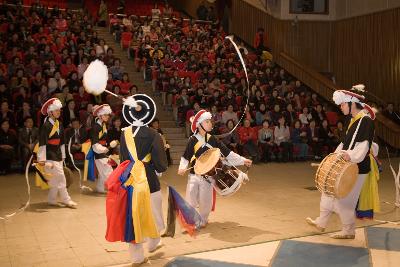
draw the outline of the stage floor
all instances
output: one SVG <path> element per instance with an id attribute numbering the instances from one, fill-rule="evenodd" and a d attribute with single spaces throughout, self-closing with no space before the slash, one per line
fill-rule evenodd
<path id="1" fill-rule="evenodd" d="M 210 222 L 207 228 L 201 230 L 195 238 L 182 234 L 178 225 L 175 237 L 162 239 L 165 246 L 153 254 L 148 255 L 156 263 L 163 264 L 173 257 L 224 248 L 235 247 L 291 238 L 308 236 L 317 234 L 304 221 L 306 216 L 316 217 L 319 213 L 319 192 L 308 188 L 314 186 L 314 176 L 316 169 L 308 163 L 294 163 L 286 164 L 272 163 L 255 165 L 249 172 L 250 182 L 243 186 L 235 196 L 227 198 L 217 197 L 216 211 L 210 215 Z M 69 191 L 74 201 L 78 202 L 78 209 L 56 208 L 47 206 L 46 199 L 47 192 L 32 186 L 31 199 L 31 206 L 24 212 L 6 221 L 0 221 L 0 266 L 103 266 L 121 264 L 129 262 L 126 243 L 109 243 L 104 238 L 106 226 L 105 211 L 105 196 L 91 193 L 81 194 L 78 189 L 78 176 L 76 172 L 75 182 Z M 27 198 L 24 175 L 0 176 L 0 217 L 11 212 L 25 202 Z M 163 186 L 162 186 L 164 214 L 166 222 L 167 195 L 165 183 L 172 185 L 183 197 L 186 186 L 187 176 L 176 175 L 177 167 L 173 166 L 162 176 Z M 379 186 L 381 202 L 393 202 L 395 198 L 394 180 L 387 161 L 383 161 L 384 169 Z M 382 203 L 382 212 L 376 216 L 376 220 L 400 220 L 400 209 L 396 209 L 393 204 Z M 334 214 L 327 231 L 337 231 L 340 227 L 338 218 Z M 358 221 L 356 225 L 360 227 L 380 223 L 375 221 Z M 397 168 L 400 159 L 392 159 L 393 166 Z M 33 175 L 31 175 L 31 185 L 33 185 Z"/>

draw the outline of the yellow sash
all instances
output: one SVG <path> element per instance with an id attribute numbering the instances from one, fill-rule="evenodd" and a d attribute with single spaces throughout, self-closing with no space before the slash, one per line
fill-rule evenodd
<path id="1" fill-rule="evenodd" d="M 360 112 L 355 116 L 357 117 L 352 118 L 350 122 L 346 131 L 346 135 L 352 125 L 366 114 L 362 113 L 364 112 Z"/>
<path id="2" fill-rule="evenodd" d="M 195 155 L 199 148 L 203 146 L 206 143 L 203 141 L 201 141 L 197 139 L 198 140 L 194 147 L 194 152 L 192 157 L 190 161 L 190 164 L 196 157 L 196 155 Z"/>
<path id="3" fill-rule="evenodd" d="M 81 145 L 81 150 L 84 154 L 85 155 L 84 164 L 84 170 L 83 181 L 87 181 L 88 169 L 88 160 L 86 160 L 86 156 L 91 147 L 91 143 L 90 139 L 89 139 Z"/>
<path id="4" fill-rule="evenodd" d="M 38 173 L 39 172 L 36 172 L 35 177 L 35 184 L 38 188 L 39 187 L 44 190 L 49 189 L 49 187 L 47 183 L 42 180 Z M 48 180 L 52 177 L 45 173 L 45 167 L 41 165 L 38 164 L 35 166 L 37 170 L 38 171 L 43 175 L 46 180 Z M 33 153 L 37 154 L 39 149 L 39 143 L 36 143 L 36 144 L 33 150 Z"/>
<path id="5" fill-rule="evenodd" d="M 380 211 L 380 204 L 378 188 L 379 174 L 378 166 L 373 156 L 371 151 L 369 156 L 370 158 L 370 163 L 371 169 L 367 176 L 361 191 L 359 199 L 358 210 L 370 210 L 372 209 L 375 213 Z"/>
<path id="6" fill-rule="evenodd" d="M 105 123 L 102 123 L 102 129 L 99 133 L 98 138 L 101 139 L 103 135 L 103 134 L 107 132 L 107 128 Z"/>
<path id="7" fill-rule="evenodd" d="M 53 125 L 52 129 L 49 135 L 49 138 L 53 136 L 59 129 L 59 121 L 57 120 L 56 119 Z"/>
<path id="8" fill-rule="evenodd" d="M 130 173 L 130 176 L 124 184 L 126 186 L 130 185 L 133 187 L 132 204 L 132 214 L 135 237 L 135 242 L 139 243 L 143 242 L 145 237 L 156 238 L 160 236 L 156 226 L 152 211 L 150 193 L 150 189 L 147 180 L 146 171 L 143 162 L 149 162 L 151 159 L 151 155 L 147 154 L 143 160 L 139 161 L 133 134 L 131 127 L 124 131 L 127 147 L 134 160 L 134 164 Z"/>

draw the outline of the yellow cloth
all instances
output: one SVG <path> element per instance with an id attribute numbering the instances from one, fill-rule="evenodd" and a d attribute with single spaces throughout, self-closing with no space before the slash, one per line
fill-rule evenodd
<path id="1" fill-rule="evenodd" d="M 46 173 L 45 170 L 45 166 L 44 166 L 37 164 L 35 167 L 37 171 L 36 170 L 35 179 L 35 184 L 38 188 L 39 187 L 44 190 L 49 189 L 49 185 L 41 179 L 41 178 L 38 172 L 40 172 L 44 178 L 48 181 L 49 180 L 51 176 Z"/>
<path id="2" fill-rule="evenodd" d="M 194 152 L 192 157 L 190 161 L 190 164 L 196 157 L 195 155 L 198 150 L 205 142 L 203 141 L 198 140 L 194 147 Z"/>
<path id="3" fill-rule="evenodd" d="M 53 136 L 59 129 L 59 121 L 57 120 L 56 119 L 53 125 L 52 129 L 49 135 L 49 138 Z"/>
<path id="4" fill-rule="evenodd" d="M 146 171 L 143 162 L 148 162 L 152 159 L 149 153 L 141 162 L 138 157 L 132 129 L 131 127 L 124 131 L 127 147 L 134 160 L 134 164 L 131 171 L 130 176 L 124 184 L 126 186 L 130 185 L 133 187 L 132 204 L 132 214 L 135 237 L 135 243 L 142 243 L 146 237 L 155 238 L 161 237 L 160 236 L 156 226 L 152 211 L 150 195 L 150 189 L 147 180 Z"/>
<path id="5" fill-rule="evenodd" d="M 84 142 L 81 147 L 81 151 L 83 152 L 85 156 L 84 165 L 84 170 L 83 181 L 87 181 L 88 169 L 88 160 L 86 160 L 86 156 L 91 147 L 91 143 L 89 139 L 88 141 Z"/>
<path id="6" fill-rule="evenodd" d="M 263 51 L 261 57 L 262 60 L 265 61 L 269 60 L 272 61 L 273 57 L 271 53 L 267 51 Z"/>
<path id="7" fill-rule="evenodd" d="M 365 115 L 363 112 L 359 112 L 356 116 L 357 117 L 352 118 L 350 122 L 346 131 L 346 135 L 348 131 L 353 124 Z"/>
<path id="8" fill-rule="evenodd" d="M 375 212 L 380 212 L 380 204 L 378 186 L 379 177 L 379 173 L 378 166 L 373 156 L 371 150 L 369 157 L 370 157 L 371 169 L 367 176 L 361 191 L 359 199 L 358 209 L 363 211 L 368 210 L 372 210 Z"/>
<path id="9" fill-rule="evenodd" d="M 103 134 L 107 132 L 107 128 L 105 123 L 102 123 L 102 129 L 99 133 L 99 134 L 98 138 L 101 139 L 103 135 Z"/>

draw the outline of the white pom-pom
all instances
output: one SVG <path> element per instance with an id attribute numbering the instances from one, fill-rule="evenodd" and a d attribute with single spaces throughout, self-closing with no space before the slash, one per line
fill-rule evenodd
<path id="1" fill-rule="evenodd" d="M 135 107 L 133 108 L 137 107 L 137 103 L 133 96 L 130 96 L 126 98 L 123 101 L 124 105 L 130 106 L 131 107 Z"/>
<path id="2" fill-rule="evenodd" d="M 110 146 L 111 148 L 115 148 L 118 144 L 118 141 L 114 140 L 110 142 Z"/>
<path id="3" fill-rule="evenodd" d="M 344 102 L 345 94 L 342 92 L 338 90 L 339 91 L 335 91 L 333 95 L 333 100 L 337 106 L 338 105 L 339 105 Z"/>
<path id="4" fill-rule="evenodd" d="M 98 95 L 104 92 L 105 88 L 106 89 L 108 77 L 108 69 L 106 65 L 101 61 L 99 60 L 95 60 L 89 65 L 83 75 L 83 84 L 86 91 L 91 94 Z"/>
<path id="5" fill-rule="evenodd" d="M 352 88 L 353 90 L 361 92 L 365 92 L 364 88 L 365 90 L 365 85 L 361 84 L 357 84 L 359 85 L 354 85 Z"/>

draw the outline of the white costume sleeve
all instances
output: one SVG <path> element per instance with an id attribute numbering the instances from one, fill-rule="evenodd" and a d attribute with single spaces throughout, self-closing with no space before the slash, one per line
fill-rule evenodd
<path id="1" fill-rule="evenodd" d="M 351 162 L 355 163 L 359 163 L 363 161 L 369 151 L 369 142 L 366 140 L 362 142 L 356 142 L 354 149 L 350 150 L 345 150 L 346 153 L 350 156 Z"/>
<path id="2" fill-rule="evenodd" d="M 62 146 L 61 144 L 61 149 L 62 159 L 64 160 L 66 157 L 65 144 L 63 144 Z"/>
<path id="3" fill-rule="evenodd" d="M 232 151 L 231 151 L 226 158 L 226 161 L 227 165 L 231 166 L 235 166 L 244 165 L 245 158 L 236 153 Z"/>
<path id="4" fill-rule="evenodd" d="M 38 162 L 42 162 L 46 161 L 46 147 L 45 145 L 43 146 L 39 146 L 38 152 L 37 155 Z"/>
<path id="5" fill-rule="evenodd" d="M 98 154 L 101 154 L 106 153 L 110 150 L 109 149 L 98 143 L 97 143 L 93 145 L 92 144 L 93 150 L 94 152 Z"/>
<path id="6" fill-rule="evenodd" d="M 180 161 L 179 168 L 177 169 L 181 170 L 186 169 L 189 163 L 190 162 L 183 157 L 182 156 Z"/>
<path id="7" fill-rule="evenodd" d="M 341 142 L 336 149 L 334 153 L 338 153 L 342 150 L 343 146 L 343 143 Z"/>
<path id="8" fill-rule="evenodd" d="M 372 152 L 374 157 L 377 157 L 379 152 L 379 145 L 377 143 L 373 142 L 372 143 L 372 147 L 371 145 Z"/>

